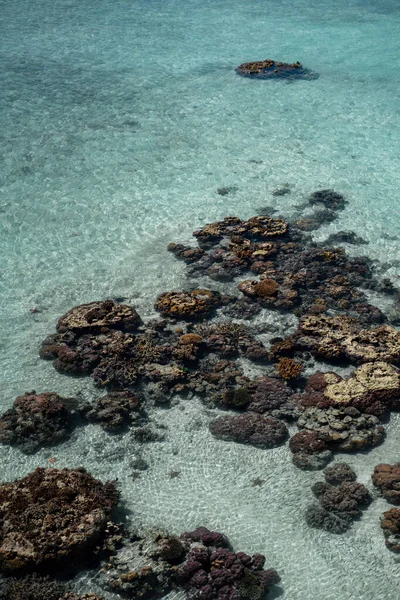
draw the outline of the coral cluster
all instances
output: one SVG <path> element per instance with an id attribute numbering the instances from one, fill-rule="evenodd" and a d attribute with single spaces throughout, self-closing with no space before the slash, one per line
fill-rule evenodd
<path id="1" fill-rule="evenodd" d="M 337 463 L 324 470 L 325 482 L 316 482 L 312 487 L 312 491 L 319 501 L 307 507 L 305 515 L 307 524 L 311 527 L 324 529 L 329 532 L 339 534 L 345 532 L 351 527 L 353 520 L 362 514 L 362 509 L 366 508 L 372 500 L 370 493 L 364 485 L 356 482 L 356 476 L 353 470 L 345 463 Z"/>
<path id="2" fill-rule="evenodd" d="M 245 444 L 249 444 L 261 448 L 271 448 L 279 445 L 284 442 L 288 435 L 288 430 L 284 423 L 278 419 L 257 413 L 246 412 L 245 414 L 224 416 L 219 417 L 210 424 L 210 431 L 216 438 L 228 441 L 232 441 Z"/>
<path id="3" fill-rule="evenodd" d="M 171 589 L 179 587 L 185 589 L 188 599 L 221 600 L 259 600 L 275 584 L 279 582 L 279 575 L 272 569 L 264 570 L 265 557 L 258 554 L 250 556 L 242 552 L 233 552 L 228 541 L 223 534 L 201 527 L 191 532 L 184 533 L 178 537 L 171 536 L 166 533 L 147 532 L 145 536 L 139 536 L 131 543 L 126 544 L 111 560 L 104 578 L 108 588 L 121 593 L 133 599 L 164 595 Z"/>
<path id="4" fill-rule="evenodd" d="M 30 453 L 34 452 L 43 446 L 53 445 L 66 439 L 73 429 L 73 417 L 70 407 L 74 404 L 70 399 L 66 400 L 54 393 L 44 393 L 38 394 L 34 390 L 16 398 L 12 408 L 5 412 L 0 418 L 0 442 L 4 444 L 15 445 L 25 452 Z"/>
<path id="5" fill-rule="evenodd" d="M 244 63 L 238 66 L 236 70 L 237 73 L 244 76 L 266 79 L 280 78 L 301 79 L 315 79 L 318 75 L 303 67 L 298 61 L 292 64 L 266 59 L 267 60 Z"/>
<path id="6" fill-rule="evenodd" d="M 109 482 L 104 484 L 94 478 L 83 469 L 51 469 L 37 468 L 34 472 L 19 480 L 0 485 L 0 511 L 2 517 L 0 523 L 0 571 L 7 572 L 25 571 L 37 568 L 44 570 L 53 569 L 55 565 L 69 567 L 76 561 L 85 561 L 87 554 L 101 544 L 106 534 L 107 523 L 111 516 L 111 511 L 118 501 L 119 495 L 114 485 Z"/>
<path id="7" fill-rule="evenodd" d="M 372 482 L 381 492 L 383 497 L 392 504 L 396 505 L 400 504 L 400 462 L 393 465 L 387 464 L 378 464 L 375 468 L 372 477 Z"/>

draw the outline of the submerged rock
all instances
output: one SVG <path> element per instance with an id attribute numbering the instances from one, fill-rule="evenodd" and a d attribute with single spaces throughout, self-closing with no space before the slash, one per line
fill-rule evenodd
<path id="1" fill-rule="evenodd" d="M 68 438 L 73 428 L 73 414 L 69 408 L 74 402 L 70 399 L 64 399 L 54 393 L 44 393 L 37 394 L 34 390 L 16 398 L 12 408 L 5 412 L 0 418 L 0 443 L 17 446 L 26 453 L 32 453 L 44 446 L 54 445 Z"/>
<path id="2" fill-rule="evenodd" d="M 39 468 L 20 480 L 0 485 L 0 509 L 2 517 L 0 524 L 0 570 L 4 572 L 24 571 L 33 569 L 50 570 L 57 565 L 68 569 L 73 564 L 84 563 L 97 546 L 102 544 L 113 507 L 118 503 L 119 495 L 113 483 L 103 483 L 95 479 L 84 469 L 50 469 Z"/>

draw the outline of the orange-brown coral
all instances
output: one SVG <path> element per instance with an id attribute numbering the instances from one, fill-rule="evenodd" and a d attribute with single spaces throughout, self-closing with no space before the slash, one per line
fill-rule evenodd
<path id="1" fill-rule="evenodd" d="M 292 358 L 284 357 L 279 360 L 277 367 L 280 376 L 285 380 L 289 380 L 297 378 L 301 374 L 303 370 L 303 366 Z"/>

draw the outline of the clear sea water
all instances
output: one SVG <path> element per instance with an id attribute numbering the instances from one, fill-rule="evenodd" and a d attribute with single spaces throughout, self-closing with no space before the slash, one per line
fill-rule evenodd
<path id="1" fill-rule="evenodd" d="M 399 44 L 400 6 L 396 0 L 281 0 L 0 0 L 0 353 L 1 367 L 0 398 L 2 410 L 9 408 L 17 395 L 31 389 L 92 397 L 96 393 L 89 380 L 66 378 L 38 358 L 39 343 L 52 330 L 58 317 L 75 304 L 110 297 L 126 297 L 145 316 L 153 315 L 153 301 L 159 292 L 187 285 L 184 268 L 165 250 L 169 241 L 188 241 L 195 227 L 227 215 L 252 216 L 260 206 L 273 206 L 286 216 L 314 190 L 331 187 L 346 195 L 349 203 L 339 220 L 315 233 L 319 241 L 336 230 L 353 230 L 370 244 L 349 252 L 362 252 L 381 262 L 381 270 L 396 279 L 400 274 L 400 160 Z M 56 457 L 56 466 L 86 466 L 96 477 L 118 477 L 133 523 L 167 528 L 176 533 L 200 524 L 226 532 L 237 550 L 266 553 L 269 565 L 281 572 L 284 600 L 396 600 L 400 593 L 399 565 L 384 545 L 378 518 L 387 505 L 378 499 L 349 532 L 339 537 L 306 528 L 301 510 L 311 499 L 310 486 L 319 476 L 295 470 L 286 447 L 265 451 L 215 441 L 207 431 L 208 413 L 200 403 L 191 400 L 153 415 L 168 427 L 166 442 L 147 445 L 142 451 L 151 468 L 136 482 L 129 477 L 139 448 L 130 436 L 110 437 L 95 426 L 80 429 L 67 444 L 27 457 L 15 449 L 0 447 L 1 480 L 11 480 Z M 315 81 L 254 81 L 238 77 L 233 68 L 244 61 L 268 58 L 292 62 L 298 60 L 321 75 Z M 370 453 L 349 458 L 361 481 L 369 485 L 373 464 L 399 460 L 400 418 L 392 416 L 385 444 Z M 284 183 L 290 184 L 292 194 L 275 198 L 271 192 Z M 238 191 L 222 197 L 215 191 L 222 186 L 236 186 Z M 267 482 L 261 487 L 252 488 L 250 481 L 258 475 Z M 181 478 L 170 480 L 168 471 L 181 470 Z"/>

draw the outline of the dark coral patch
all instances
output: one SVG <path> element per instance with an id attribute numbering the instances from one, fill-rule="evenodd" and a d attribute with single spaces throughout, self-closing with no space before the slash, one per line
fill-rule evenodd
<path id="1" fill-rule="evenodd" d="M 243 76 L 261 79 L 275 79 L 279 78 L 292 79 L 315 79 L 319 76 L 308 69 L 307 69 L 299 62 L 290 64 L 269 59 L 262 61 L 250 62 L 239 65 L 236 70 L 237 73 Z"/>

